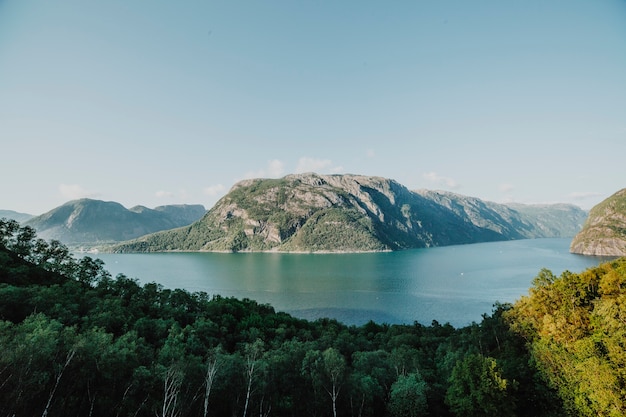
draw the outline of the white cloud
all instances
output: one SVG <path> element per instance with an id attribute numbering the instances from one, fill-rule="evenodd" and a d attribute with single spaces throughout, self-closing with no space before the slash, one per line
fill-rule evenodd
<path id="1" fill-rule="evenodd" d="M 500 183 L 499 190 L 502 192 L 508 192 L 512 191 L 515 187 L 511 184 L 505 183 L 501 184 Z"/>
<path id="2" fill-rule="evenodd" d="M 439 186 L 444 186 L 448 188 L 454 189 L 459 187 L 459 185 L 456 181 L 452 179 L 447 177 L 441 176 L 434 172 L 424 173 L 423 177 L 433 183 Z"/>
<path id="3" fill-rule="evenodd" d="M 369 158 L 374 158 L 376 155 L 374 150 L 370 148 L 366 150 L 366 156 Z"/>
<path id="4" fill-rule="evenodd" d="M 91 197 L 95 197 L 97 193 L 89 192 L 79 185 L 75 184 L 59 184 L 59 190 L 62 196 L 65 198 L 72 200 L 83 198 Z"/>
<path id="5" fill-rule="evenodd" d="M 175 194 L 173 193 L 168 191 L 160 190 L 155 193 L 155 195 L 156 197 L 161 198 L 170 198 Z"/>
<path id="6" fill-rule="evenodd" d="M 294 173 L 299 173 L 314 172 L 322 174 L 325 173 L 340 173 L 344 171 L 343 166 L 335 166 L 330 159 L 319 159 L 307 157 L 301 157 L 298 161 Z M 266 167 L 255 171 L 248 171 L 239 179 L 270 178 L 278 178 L 285 175 L 285 164 L 280 159 L 269 160 Z"/>
<path id="7" fill-rule="evenodd" d="M 573 192 L 569 194 L 569 197 L 576 200 L 582 200 L 590 198 L 596 198 L 601 196 L 602 194 L 595 192 Z"/>
<path id="8" fill-rule="evenodd" d="M 182 201 L 184 201 L 188 200 L 190 196 L 188 192 L 184 189 L 180 189 L 178 192 L 174 192 L 170 191 L 160 190 L 155 193 L 155 196 L 158 198 L 168 199 L 172 199 L 176 198 Z"/>
<path id="9" fill-rule="evenodd" d="M 338 173 L 343 171 L 343 167 L 339 166 L 333 166 L 332 160 L 326 159 L 319 159 L 307 157 L 301 157 L 298 162 L 295 172 L 296 173 L 316 172 L 317 173 Z"/>
<path id="10" fill-rule="evenodd" d="M 264 178 L 270 177 L 275 178 L 280 177 L 284 175 L 284 163 L 277 159 L 268 161 L 267 167 L 256 171 L 249 171 L 243 175 L 243 179 Z"/>
<path id="11" fill-rule="evenodd" d="M 268 162 L 268 172 L 271 177 L 279 177 L 283 175 L 284 173 L 284 163 L 279 160 L 275 159 Z"/>
<path id="12" fill-rule="evenodd" d="M 225 190 L 225 186 L 221 184 L 215 184 L 217 185 L 212 185 L 204 188 L 203 191 L 204 194 L 210 196 L 215 196 L 219 194 L 223 191 Z"/>

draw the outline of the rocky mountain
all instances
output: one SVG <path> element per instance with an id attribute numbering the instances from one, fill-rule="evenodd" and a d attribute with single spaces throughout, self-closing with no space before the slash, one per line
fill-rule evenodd
<path id="1" fill-rule="evenodd" d="M 14 220 L 18 222 L 24 222 L 35 216 L 30 214 L 22 213 L 11 210 L 0 210 L 0 218 L 5 218 Z"/>
<path id="2" fill-rule="evenodd" d="M 36 229 L 38 236 L 46 240 L 55 239 L 69 246 L 90 246 L 127 240 L 158 231 L 175 228 L 189 224 L 201 218 L 207 210 L 201 205 L 180 205 L 162 206 L 151 209 L 142 206 L 138 206 L 128 209 L 118 203 L 87 199 L 81 199 L 68 202 L 44 214 L 32 218 L 24 223 Z"/>
<path id="3" fill-rule="evenodd" d="M 567 204 L 537 205 L 513 204 L 499 204 L 445 191 L 417 190 L 415 192 L 447 208 L 465 220 L 474 224 L 479 227 L 494 230 L 511 239 L 562 237 L 572 237 L 581 229 L 588 213 L 575 205 Z"/>
<path id="4" fill-rule="evenodd" d="M 587 219 L 582 229 L 574 238 L 570 247 L 571 252 L 585 255 L 608 256 L 626 256 L 626 189 L 622 189 L 592 208 Z"/>
<path id="5" fill-rule="evenodd" d="M 160 232 L 117 245 L 111 249 L 117 252 L 143 252 L 176 250 L 203 251 L 304 251 L 308 252 L 371 251 L 393 250 L 547 236 L 545 230 L 533 223 L 533 218 L 508 207 L 450 193 L 427 191 L 414 192 L 393 180 L 377 177 L 353 175 L 319 175 L 311 173 L 291 175 L 278 179 L 252 179 L 239 182 L 200 220 L 190 225 L 175 230 Z"/>
<path id="6" fill-rule="evenodd" d="M 574 237 L 581 229 L 588 216 L 588 212 L 575 205 L 569 204 L 544 204 L 528 205 L 516 203 L 506 203 L 508 207 L 518 212 L 529 220 L 535 227 L 538 231 L 537 237 Z"/>

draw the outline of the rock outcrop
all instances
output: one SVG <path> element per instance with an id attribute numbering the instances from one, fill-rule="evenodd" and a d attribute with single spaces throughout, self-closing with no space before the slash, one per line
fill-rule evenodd
<path id="1" fill-rule="evenodd" d="M 617 192 L 608 198 L 592 208 L 582 230 L 576 235 L 571 244 L 570 251 L 577 254 L 601 256 L 626 256 L 626 188 Z"/>

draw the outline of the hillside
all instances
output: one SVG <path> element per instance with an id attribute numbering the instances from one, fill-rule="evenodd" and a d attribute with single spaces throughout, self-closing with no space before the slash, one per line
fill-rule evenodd
<path id="1" fill-rule="evenodd" d="M 515 203 L 506 203 L 508 207 L 518 212 L 532 223 L 537 231 L 536 237 L 573 237 L 580 231 L 589 213 L 575 205 L 567 204 L 543 204 L 531 205 Z"/>
<path id="2" fill-rule="evenodd" d="M 415 192 L 451 210 L 466 221 L 471 222 L 479 227 L 494 230 L 513 239 L 564 237 L 573 237 L 581 228 L 587 216 L 587 212 L 574 205 L 566 204 L 538 205 L 514 204 L 500 204 L 462 195 L 444 191 L 416 190 Z"/>
<path id="3" fill-rule="evenodd" d="M 626 257 L 602 264 L 579 273 L 565 271 L 558 277 L 545 268 L 533 281 L 528 296 L 523 297 L 504 315 L 512 329 L 526 340 L 532 357 L 543 378 L 560 396 L 568 412 L 560 415 L 579 416 L 626 416 L 626 398 L 623 393 L 626 382 L 626 352 L 624 348 L 624 338 L 626 334 Z"/>
<path id="4" fill-rule="evenodd" d="M 526 215 L 505 206 L 448 193 L 422 191 L 414 193 L 392 179 L 354 175 L 319 175 L 310 173 L 291 175 L 278 179 L 252 179 L 239 182 L 200 220 L 188 226 L 143 237 L 117 245 L 111 249 L 118 252 L 166 251 L 170 250 L 209 251 L 380 251 L 549 236 Z"/>
<path id="5" fill-rule="evenodd" d="M 34 216 L 30 214 L 22 213 L 11 210 L 0 210 L 0 218 L 4 218 L 11 219 L 15 220 L 19 222 L 24 222 L 34 217 Z"/>
<path id="6" fill-rule="evenodd" d="M 187 225 L 201 218 L 205 211 L 203 205 L 189 205 L 163 206 L 151 209 L 139 205 L 128 210 L 119 203 L 88 199 L 81 199 L 68 202 L 46 213 L 29 220 L 23 224 L 33 227 L 43 239 L 54 239 L 73 246 L 79 245 L 90 246 L 105 243 L 117 242 L 135 238 L 146 234 Z"/>
<path id="7" fill-rule="evenodd" d="M 570 252 L 587 255 L 608 256 L 626 256 L 626 189 L 622 189 L 592 208 L 582 230 L 574 237 L 570 247 Z"/>
<path id="8" fill-rule="evenodd" d="M 164 287 L 153 282 L 143 284 L 120 273 L 114 279 L 100 260 L 86 256 L 76 260 L 63 245 L 43 243 L 26 228 L 0 219 L 0 415 L 5 416 L 191 416 L 382 416 L 492 416 L 545 417 L 565 415 L 561 399 L 542 380 L 523 338 L 511 332 L 503 318 L 510 308 L 499 304 L 491 316 L 485 314 L 482 321 L 459 329 L 433 321 L 429 327 L 419 323 L 393 325 L 370 322 L 362 326 L 348 326 L 331 319 L 304 321 L 249 299 L 242 300 Z M 617 343 L 622 333 L 614 332 L 615 338 L 595 337 L 595 344 L 604 339 Z M 337 392 L 333 401 L 327 392 Z"/>

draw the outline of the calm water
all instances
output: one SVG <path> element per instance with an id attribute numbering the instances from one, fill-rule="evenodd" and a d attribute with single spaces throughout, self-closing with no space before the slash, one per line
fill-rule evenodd
<path id="1" fill-rule="evenodd" d="M 480 321 L 482 313 L 490 313 L 495 302 L 512 302 L 528 292 L 532 280 L 544 266 L 559 276 L 564 270 L 579 272 L 608 259 L 575 255 L 568 252 L 570 239 L 535 239 L 421 249 L 383 253 L 347 254 L 210 253 L 112 254 L 97 254 L 114 276 L 120 273 L 138 279 L 140 283 L 157 282 L 168 288 L 176 288 L 253 299 L 302 318 L 333 317 L 345 323 L 359 325 L 371 320 L 393 324 L 418 322 L 429 325 L 433 320 L 458 326 Z"/>

